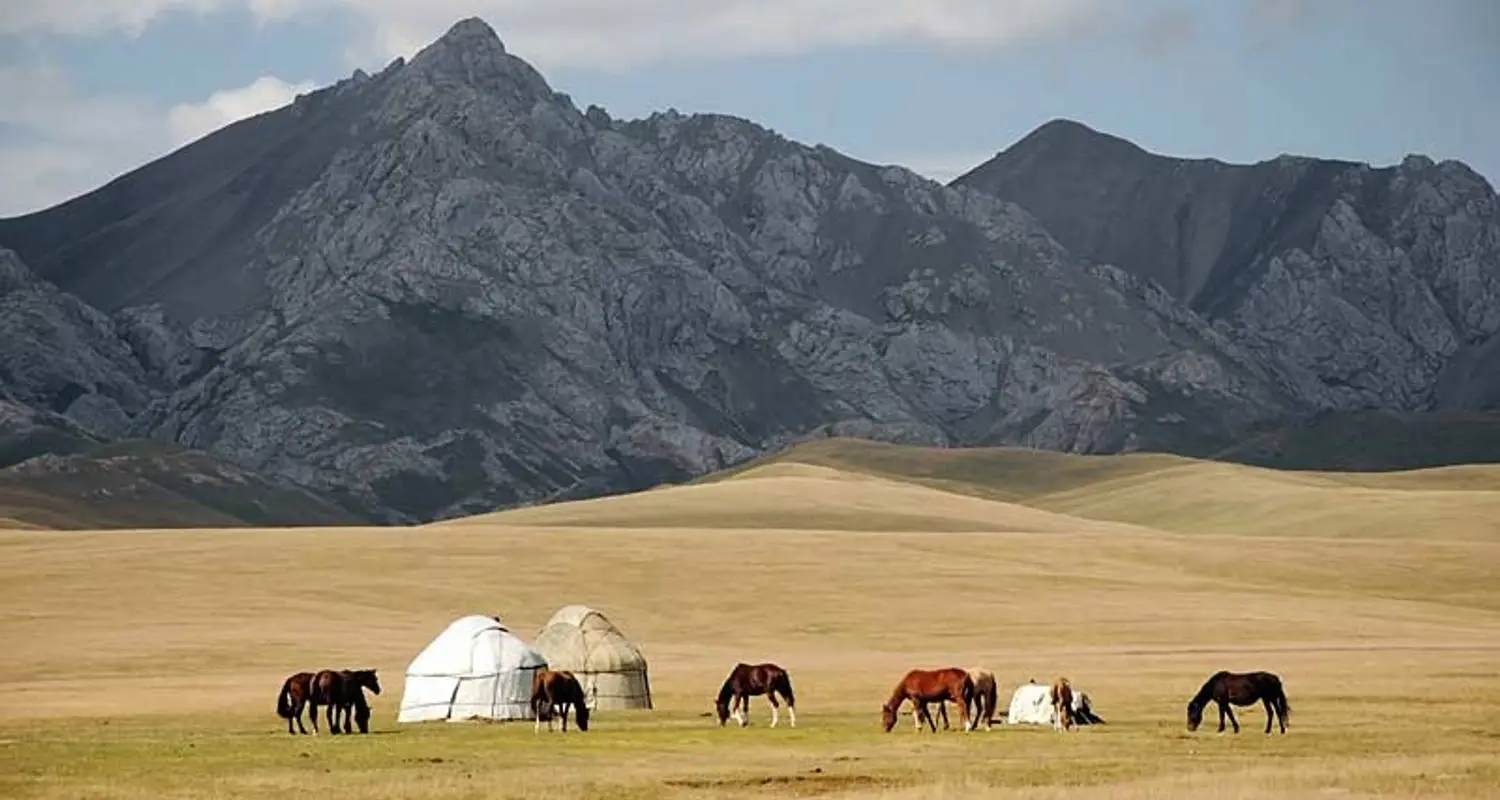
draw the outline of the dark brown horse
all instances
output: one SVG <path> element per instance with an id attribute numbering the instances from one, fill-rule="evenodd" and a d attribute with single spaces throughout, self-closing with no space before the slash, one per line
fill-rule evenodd
<path id="1" fill-rule="evenodd" d="M 575 712 L 579 731 L 588 731 L 590 713 L 583 688 L 573 672 L 542 669 L 534 673 L 530 704 L 536 720 L 535 732 L 539 732 L 542 720 L 546 719 L 549 732 L 553 729 L 553 715 L 560 713 L 562 718 L 562 731 L 567 732 L 569 707 Z"/>
<path id="2" fill-rule="evenodd" d="M 933 732 L 937 731 L 936 725 L 927 707 L 928 703 L 950 701 L 960 709 L 962 729 L 966 732 L 971 730 L 970 706 L 974 701 L 975 689 L 973 680 L 968 672 L 962 668 L 951 667 L 935 670 L 913 669 L 904 675 L 882 707 L 882 727 L 887 733 L 895 726 L 901 705 L 909 700 L 915 708 L 914 717 L 917 731 L 921 730 L 922 720 L 926 721 Z"/>
<path id="3" fill-rule="evenodd" d="M 374 694 L 379 695 L 381 690 L 375 669 L 354 670 L 321 670 L 311 680 L 308 702 L 311 707 L 311 716 L 315 732 L 317 732 L 317 714 L 319 706 L 325 706 L 330 734 L 351 733 L 351 720 L 357 705 L 364 703 L 363 690 L 368 687 Z"/>
<path id="4" fill-rule="evenodd" d="M 770 727 L 775 728 L 779 721 L 779 705 L 777 696 L 784 700 L 788 708 L 791 726 L 796 727 L 795 698 L 787 671 L 773 663 L 763 663 L 752 665 L 741 662 L 736 664 L 721 686 L 715 702 L 719 723 L 722 727 L 732 715 L 742 728 L 749 724 L 749 703 L 752 696 L 765 695 L 772 708 L 772 719 Z"/>
<path id="5" fill-rule="evenodd" d="M 313 673 L 307 672 L 298 672 L 285 679 L 277 698 L 277 715 L 287 720 L 288 733 L 294 735 L 299 731 L 305 735 L 307 731 L 302 721 L 302 713 L 309 700 Z M 313 716 L 314 730 L 317 730 L 316 713 L 314 709 Z M 294 731 L 292 726 L 294 718 L 298 730 Z"/>
<path id="6" fill-rule="evenodd" d="M 1230 706 L 1248 706 L 1261 702 L 1267 713 L 1265 735 L 1271 735 L 1273 715 L 1279 724 L 1280 732 L 1285 734 L 1290 708 L 1279 677 L 1272 673 L 1259 671 L 1242 674 L 1219 670 L 1209 678 L 1187 705 L 1187 726 L 1189 731 L 1196 731 L 1202 721 L 1203 711 L 1208 702 L 1215 701 L 1219 710 L 1219 733 L 1224 733 L 1226 715 L 1236 734 L 1240 733 L 1240 728 Z"/>

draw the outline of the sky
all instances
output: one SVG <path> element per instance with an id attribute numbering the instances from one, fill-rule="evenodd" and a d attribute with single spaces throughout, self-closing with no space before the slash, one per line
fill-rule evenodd
<path id="1" fill-rule="evenodd" d="M 743 116 L 807 144 L 821 143 L 868 162 L 901 164 L 938 180 L 948 180 L 996 154 L 1050 118 L 1071 118 L 1163 154 L 1250 163 L 1286 153 L 1390 164 L 1411 153 L 1463 160 L 1495 184 L 1500 173 L 1500 7 L 1498 0 L 419 0 L 7 0 L 0 3 L 0 218 L 39 210 L 78 196 L 237 119 L 285 105 L 297 94 L 414 53 L 460 19 L 476 15 L 493 26 L 510 52 L 530 62 L 581 109 L 595 103 L 622 119 L 669 108 Z"/>

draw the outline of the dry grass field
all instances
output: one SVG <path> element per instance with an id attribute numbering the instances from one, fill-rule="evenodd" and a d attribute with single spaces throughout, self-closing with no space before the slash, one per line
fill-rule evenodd
<path id="1" fill-rule="evenodd" d="M 1151 456 L 1096 460 L 1001 451 L 954 453 L 825 443 L 696 485 L 410 528 L 0 533 L 0 796 L 61 798 L 374 797 L 1179 797 L 1485 797 L 1500 790 L 1500 471 L 1478 467 L 1379 475 L 1286 473 Z M 558 606 L 584 602 L 605 611 L 650 658 L 656 711 L 598 714 L 591 732 L 535 735 L 530 724 L 395 725 L 405 663 L 456 615 L 493 612 L 528 640 Z M 1027 726 L 915 735 L 908 716 L 892 734 L 879 732 L 879 703 L 909 666 L 986 665 L 1001 681 L 1002 708 L 1017 683 L 1067 674 L 1109 724 L 1063 734 Z M 289 672 L 322 667 L 377 667 L 384 679 L 369 737 L 290 737 L 273 709 L 277 687 Z M 1279 672 L 1293 707 L 1288 735 L 1263 737 L 1260 707 L 1242 710 L 1238 737 L 1184 727 L 1184 703 L 1206 677 L 1218 668 Z M 750 729 L 719 728 L 708 716 L 716 687 L 736 660 L 774 660 L 789 668 L 799 695 L 799 727 L 767 729 L 768 707 L 757 699 Z"/>

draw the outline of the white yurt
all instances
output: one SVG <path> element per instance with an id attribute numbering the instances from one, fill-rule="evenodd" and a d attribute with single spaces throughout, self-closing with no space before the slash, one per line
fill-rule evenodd
<path id="1" fill-rule="evenodd" d="M 470 615 L 455 620 L 414 658 L 406 670 L 404 689 L 397 722 L 533 719 L 529 704 L 533 675 L 548 664 L 537 651 L 510 632 L 497 617 Z"/>
<path id="2" fill-rule="evenodd" d="M 593 710 L 652 709 L 652 703 L 646 660 L 638 647 L 599 611 L 584 605 L 571 605 L 559 609 L 537 635 L 534 646 L 547 661 L 551 669 L 571 671 L 578 678 Z"/>
<path id="3" fill-rule="evenodd" d="M 1050 685 L 1029 682 L 1018 686 L 1012 696 L 1006 718 L 1008 724 L 1054 725 L 1056 721 L 1056 714 L 1051 704 Z M 1071 706 L 1074 713 L 1074 723 L 1081 725 L 1092 724 L 1101 721 L 1093 714 L 1086 694 L 1074 686 Z"/>

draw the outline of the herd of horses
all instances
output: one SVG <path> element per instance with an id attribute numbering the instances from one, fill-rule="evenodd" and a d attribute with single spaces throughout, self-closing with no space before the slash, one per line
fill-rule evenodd
<path id="1" fill-rule="evenodd" d="M 939 729 L 928 706 L 935 703 L 945 731 L 950 729 L 946 706 L 951 701 L 959 710 L 962 731 L 994 726 L 999 687 L 993 673 L 981 667 L 910 670 L 900 679 L 881 708 L 882 729 L 888 733 L 896 726 L 902 705 L 911 704 L 916 731 L 920 732 L 924 722 L 934 734 Z M 302 734 L 308 733 L 300 720 L 304 707 L 310 707 L 314 734 L 318 733 L 318 709 L 324 707 L 331 734 L 351 734 L 351 716 L 361 733 L 367 733 L 370 709 L 363 692 L 368 688 L 377 695 L 382 691 L 374 669 L 297 672 L 284 680 L 277 702 L 277 714 L 287 720 L 288 734 L 294 734 L 293 719 Z M 1241 729 L 1231 709 L 1263 704 L 1266 715 L 1265 734 L 1271 735 L 1273 719 L 1285 735 L 1290 708 L 1279 676 L 1266 671 L 1237 673 L 1220 670 L 1209 677 L 1187 704 L 1187 730 L 1197 731 L 1208 703 L 1216 704 L 1219 715 L 1218 733 L 1224 733 L 1226 720 L 1237 735 Z M 785 703 L 792 727 L 796 726 L 795 697 L 788 671 L 775 663 L 735 664 L 713 701 L 719 726 L 733 718 L 741 728 L 749 724 L 750 698 L 764 696 L 773 710 L 770 728 L 778 727 L 780 703 Z M 571 712 L 581 732 L 589 730 L 590 711 L 582 684 L 571 671 L 542 668 L 534 674 L 529 702 L 538 732 L 544 720 L 550 732 L 558 716 L 566 733 Z M 1085 703 L 1076 709 L 1072 683 L 1065 677 L 1057 677 L 1048 688 L 1054 730 L 1070 731 L 1080 713 L 1087 724 L 1103 723 Z"/>

